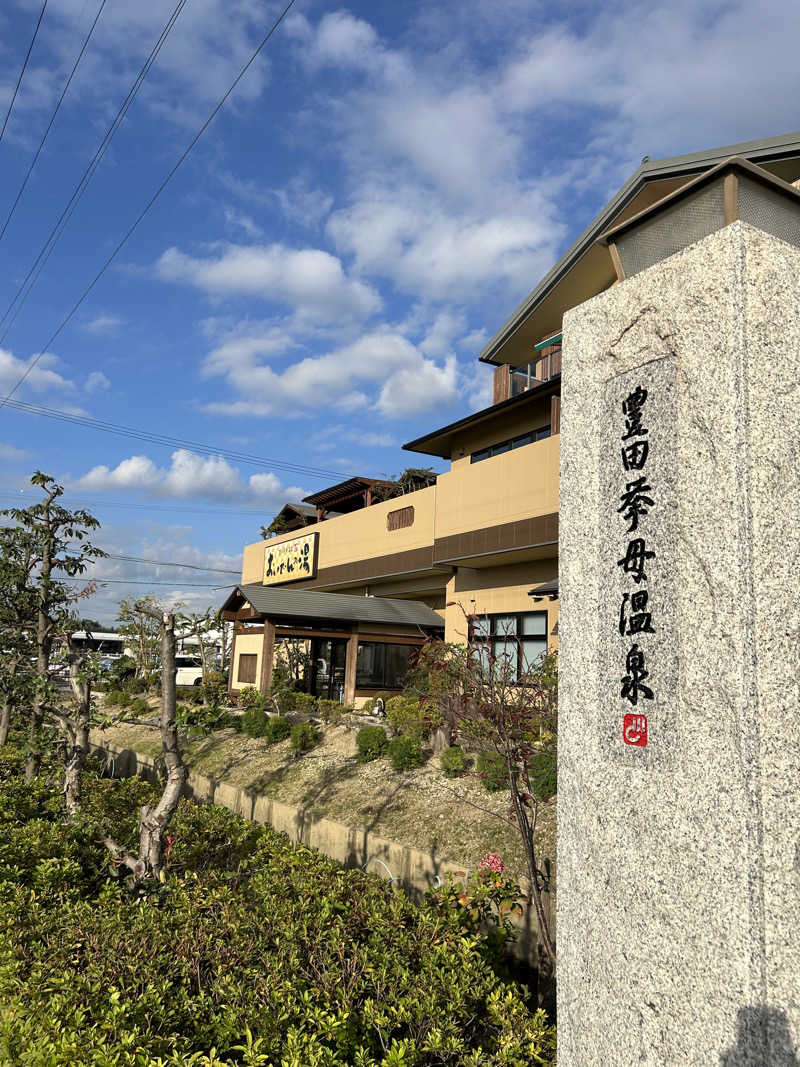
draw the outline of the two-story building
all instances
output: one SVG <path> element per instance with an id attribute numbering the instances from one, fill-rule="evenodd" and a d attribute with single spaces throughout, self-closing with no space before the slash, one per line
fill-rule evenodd
<path id="1" fill-rule="evenodd" d="M 251 684 L 269 687 L 277 642 L 294 642 L 306 649 L 301 682 L 312 692 L 348 702 L 400 687 L 410 651 L 430 634 L 515 655 L 519 672 L 558 641 L 558 518 L 561 346 L 562 318 L 567 311 L 625 278 L 619 245 L 621 225 L 676 197 L 697 203 L 695 241 L 719 226 L 718 213 L 729 221 L 730 204 L 707 204 L 702 177 L 732 156 L 741 157 L 756 167 L 758 180 L 780 192 L 800 178 L 800 133 L 659 161 L 647 159 L 486 345 L 479 359 L 495 367 L 493 405 L 405 444 L 406 450 L 447 460 L 450 468 L 431 485 L 387 500 L 385 483 L 355 477 L 284 508 L 292 528 L 244 548 L 241 583 L 224 604 L 225 616 L 236 621 L 230 688 Z"/>

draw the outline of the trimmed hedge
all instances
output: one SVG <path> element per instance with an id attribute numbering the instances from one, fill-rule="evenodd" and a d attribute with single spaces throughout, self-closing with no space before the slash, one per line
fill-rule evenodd
<path id="1" fill-rule="evenodd" d="M 356 741 L 358 752 L 358 762 L 363 763 L 379 758 L 384 752 L 388 744 L 388 740 L 385 731 L 382 726 L 368 725 L 361 728 L 356 735 Z"/>
<path id="2" fill-rule="evenodd" d="M 402 736 L 393 739 L 388 746 L 388 752 L 394 771 L 407 771 L 423 765 L 424 759 L 419 739 L 411 736 Z"/>
<path id="3" fill-rule="evenodd" d="M 284 740 L 290 736 L 292 730 L 292 726 L 289 720 L 283 716 L 271 716 L 268 720 L 264 736 L 266 737 L 270 744 L 277 743 Z"/>
<path id="4" fill-rule="evenodd" d="M 455 778 L 464 774 L 467 766 L 467 760 L 463 749 L 458 745 L 453 745 L 441 751 L 440 760 L 440 765 L 443 772 L 447 778 Z"/>
<path id="5" fill-rule="evenodd" d="M 303 753 L 309 751 L 318 745 L 321 740 L 322 736 L 320 732 L 316 730 L 312 724 L 307 722 L 300 722 L 291 727 L 290 739 L 292 748 L 298 753 Z"/>
<path id="6" fill-rule="evenodd" d="M 504 758 L 497 752 L 481 753 L 477 758 L 476 765 L 477 774 L 482 778 L 485 789 L 490 792 L 495 792 L 503 790 L 509 787 L 507 766 Z"/>
<path id="7" fill-rule="evenodd" d="M 421 741 L 429 736 L 430 728 L 418 701 L 415 697 L 401 696 L 394 696 L 386 702 L 386 717 L 395 735 L 414 737 Z"/>
<path id="8" fill-rule="evenodd" d="M 524 989 L 501 978 L 496 969 L 498 945 L 478 932 L 485 910 L 481 892 L 505 892 L 505 887 L 471 888 L 473 907 L 460 907 L 454 891 L 443 889 L 418 906 L 377 876 L 347 869 L 265 827 L 244 821 L 218 807 L 182 801 L 170 829 L 170 865 L 165 883 L 134 889 L 111 864 L 98 840 L 104 832 L 133 845 L 140 803 L 154 803 L 155 792 L 138 779 L 116 782 L 85 776 L 85 812 L 81 819 L 65 823 L 61 793 L 41 779 L 26 787 L 22 779 L 23 756 L 0 748 L 0 1061 L 31 1067 L 155 1067 L 212 1067 L 285 1065 L 289 1067 L 522 1067 L 553 1063 L 555 1035 L 542 1013 L 529 1010 Z"/>

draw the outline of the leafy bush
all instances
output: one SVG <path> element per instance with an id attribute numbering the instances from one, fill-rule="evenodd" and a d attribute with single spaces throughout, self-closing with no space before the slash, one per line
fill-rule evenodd
<path id="1" fill-rule="evenodd" d="M 131 697 L 129 693 L 123 690 L 116 689 L 108 692 L 105 698 L 106 704 L 110 706 L 127 707 L 131 704 Z"/>
<path id="2" fill-rule="evenodd" d="M 254 686 L 246 686 L 238 691 L 238 705 L 243 708 L 248 708 L 253 707 L 259 704 L 263 704 L 263 697 L 259 690 Z"/>
<path id="3" fill-rule="evenodd" d="M 203 694 L 201 686 L 178 686 L 176 689 L 176 698 L 189 704 L 199 705 L 203 703 Z"/>
<path id="4" fill-rule="evenodd" d="M 463 749 L 458 745 L 453 745 L 441 751 L 440 760 L 441 769 L 447 778 L 455 778 L 464 774 L 467 763 L 466 756 Z"/>
<path id="5" fill-rule="evenodd" d="M 306 693 L 298 691 L 294 693 L 293 702 L 293 709 L 302 714 L 313 714 L 317 699 L 313 694 Z"/>
<path id="6" fill-rule="evenodd" d="M 366 699 L 359 709 L 358 709 L 360 713 L 367 715 L 371 714 L 374 710 L 375 704 L 375 699 L 371 697 Z"/>
<path id="7" fill-rule="evenodd" d="M 476 769 L 483 782 L 485 789 L 490 792 L 496 792 L 508 788 L 508 774 L 505 759 L 497 752 L 487 752 L 479 755 L 476 762 Z"/>
<path id="8" fill-rule="evenodd" d="M 289 737 L 292 731 L 292 725 L 288 719 L 284 716 L 269 716 L 264 736 L 271 744 L 280 742 Z"/>
<path id="9" fill-rule="evenodd" d="M 198 687 L 202 692 L 202 699 L 213 711 L 217 711 L 223 702 L 227 697 L 227 679 L 225 673 L 218 671 L 213 671 L 207 674 L 202 685 Z"/>
<path id="10" fill-rule="evenodd" d="M 343 704 L 336 700 L 318 699 L 317 706 L 318 713 L 322 718 L 326 724 L 336 725 L 340 722 L 346 710 Z"/>
<path id="11" fill-rule="evenodd" d="M 252 738 L 259 738 L 267 736 L 267 730 L 270 720 L 261 704 L 254 704 L 246 709 L 241 719 L 241 728 L 243 733 Z"/>
<path id="12" fill-rule="evenodd" d="M 151 711 L 150 706 L 147 700 L 138 696 L 137 698 L 130 703 L 130 712 L 135 716 L 139 716 L 147 714 Z"/>
<path id="13" fill-rule="evenodd" d="M 515 906 L 517 887 L 493 877 L 466 887 L 446 886 L 417 905 L 376 876 L 347 869 L 265 827 L 244 821 L 218 807 L 182 801 L 170 829 L 170 866 L 165 884 L 133 890 L 119 874 L 110 877 L 108 855 L 98 841 L 105 830 L 118 840 L 135 840 L 139 804 L 153 803 L 154 791 L 137 779 L 116 782 L 85 776 L 86 819 L 64 822 L 62 796 L 42 780 L 25 787 L 20 757 L 0 755 L 0 1049 L 3 1062 L 34 1067 L 192 1065 L 199 1067 L 269 1064 L 376 1067 L 526 1067 L 553 1063 L 555 1034 L 542 1013 L 528 1009 L 524 990 L 500 977 L 495 967 L 501 938 L 486 939 L 480 924 Z"/>
<path id="14" fill-rule="evenodd" d="M 528 771 L 534 795 L 540 799 L 546 799 L 555 795 L 557 791 L 557 755 L 555 750 L 545 750 L 534 754 L 528 761 Z"/>
<path id="15" fill-rule="evenodd" d="M 394 734 L 412 737 L 421 741 L 429 736 L 429 727 L 419 703 L 414 697 L 401 695 L 392 697 L 386 704 L 386 716 Z"/>
<path id="16" fill-rule="evenodd" d="M 140 694 L 146 691 L 147 687 L 145 680 L 134 675 L 131 675 L 126 678 L 122 684 L 122 688 L 127 692 L 132 695 Z"/>
<path id="17" fill-rule="evenodd" d="M 320 742 L 322 735 L 316 730 L 312 724 L 307 722 L 304 723 L 300 722 L 292 726 L 290 735 L 291 741 L 291 745 L 295 752 L 300 753 L 306 752 L 312 749 Z"/>
<path id="18" fill-rule="evenodd" d="M 391 760 L 392 766 L 395 771 L 407 771 L 422 766 L 424 762 L 420 741 L 416 737 L 408 736 L 400 736 L 392 740 L 388 747 L 388 753 Z"/>
<path id="19" fill-rule="evenodd" d="M 358 752 L 358 761 L 362 763 L 371 761 L 380 757 L 387 747 L 388 740 L 383 727 L 376 725 L 369 725 L 361 728 L 356 735 L 356 741 Z"/>

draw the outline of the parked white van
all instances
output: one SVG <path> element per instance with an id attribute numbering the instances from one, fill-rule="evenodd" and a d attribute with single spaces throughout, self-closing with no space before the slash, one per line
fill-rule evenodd
<path id="1" fill-rule="evenodd" d="M 197 686 L 201 685 L 203 680 L 202 663 L 199 656 L 195 656 L 182 654 L 176 655 L 176 685 L 181 686 Z"/>

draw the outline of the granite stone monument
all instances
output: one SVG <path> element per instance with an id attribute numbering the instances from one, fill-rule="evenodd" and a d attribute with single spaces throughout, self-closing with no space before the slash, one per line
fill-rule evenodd
<path id="1" fill-rule="evenodd" d="M 800 247 L 740 218 L 637 270 L 605 292 L 570 311 L 564 318 L 561 430 L 560 564 L 560 687 L 557 910 L 559 1067 L 699 1066 L 790 1067 L 800 1054 Z"/>

